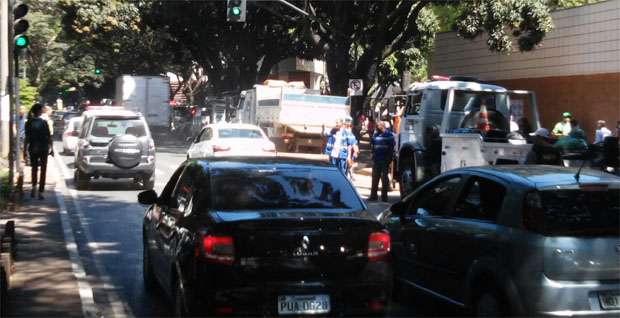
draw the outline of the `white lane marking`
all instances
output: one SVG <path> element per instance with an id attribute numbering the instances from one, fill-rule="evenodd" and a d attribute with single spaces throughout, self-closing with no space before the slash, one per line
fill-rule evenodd
<path id="1" fill-rule="evenodd" d="M 92 287 L 87 279 L 85 271 L 78 252 L 77 247 L 67 212 L 66 206 L 63 193 L 65 189 L 63 178 L 60 183 L 59 181 L 54 188 L 55 196 L 59 207 L 59 211 L 64 238 L 65 242 L 65 246 L 68 252 L 70 259 L 73 275 L 76 277 L 82 310 L 84 317 L 96 317 L 100 316 L 97 312 L 97 308 L 95 304 Z M 56 170 L 58 175 L 61 171 Z"/>
<path id="2" fill-rule="evenodd" d="M 130 309 L 129 305 L 119 297 L 115 290 L 119 289 L 113 284 L 111 279 L 104 267 L 98 256 L 101 253 L 98 253 L 100 248 L 93 238 L 91 234 L 80 204 L 77 191 L 66 187 L 66 181 L 72 179 L 72 174 L 59 156 L 54 156 L 57 167 L 59 167 L 64 177 L 62 180 L 63 189 L 70 194 L 73 200 L 77 215 L 85 236 L 88 242 L 87 247 L 90 250 L 95 268 L 100 275 L 104 291 L 111 305 L 112 313 L 114 317 L 132 317 L 134 316 Z"/>

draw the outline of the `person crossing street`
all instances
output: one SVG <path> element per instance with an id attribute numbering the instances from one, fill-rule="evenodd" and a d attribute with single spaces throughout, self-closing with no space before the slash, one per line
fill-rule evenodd
<path id="1" fill-rule="evenodd" d="M 382 187 L 381 190 L 381 201 L 388 202 L 389 178 L 389 166 L 393 158 L 395 142 L 393 134 L 385 126 L 384 122 L 381 121 L 377 123 L 377 132 L 372 136 L 371 141 L 372 159 L 373 163 L 372 170 L 371 193 L 368 201 L 375 201 L 379 198 L 377 196 L 379 180 L 381 180 Z"/>

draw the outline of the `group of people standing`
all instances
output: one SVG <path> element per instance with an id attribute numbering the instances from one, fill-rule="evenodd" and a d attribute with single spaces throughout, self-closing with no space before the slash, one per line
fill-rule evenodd
<path id="1" fill-rule="evenodd" d="M 380 180 L 382 184 L 381 193 L 381 200 L 385 202 L 388 200 L 389 180 L 389 168 L 394 156 L 395 138 L 393 133 L 386 127 L 386 123 L 382 121 L 378 121 L 372 128 L 368 127 L 368 132 L 371 137 L 370 141 L 373 165 L 372 168 L 372 179 L 371 194 L 368 201 L 374 201 L 378 200 L 378 184 Z M 324 152 L 329 158 L 329 162 L 336 166 L 346 176 L 353 180 L 353 174 L 352 169 L 359 154 L 359 146 L 357 138 L 353 132 L 352 127 L 352 117 L 346 117 L 337 120 L 334 128 L 327 132 L 323 126 L 323 135 L 327 137 L 326 147 Z"/>

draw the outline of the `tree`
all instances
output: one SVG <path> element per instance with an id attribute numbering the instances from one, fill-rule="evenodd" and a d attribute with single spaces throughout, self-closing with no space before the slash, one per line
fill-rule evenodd
<path id="1" fill-rule="evenodd" d="M 315 21 L 307 20 L 305 30 L 314 47 L 323 49 L 332 92 L 343 95 L 346 91 L 348 78 L 361 78 L 367 83 L 373 83 L 377 75 L 377 68 L 387 59 L 395 53 L 412 48 L 421 48 L 433 37 L 436 30 L 436 17 L 426 8 L 432 4 L 458 4 L 461 13 L 457 25 L 458 32 L 465 38 L 475 38 L 484 32 L 488 34 L 487 42 L 491 50 L 506 52 L 512 49 L 512 39 L 514 35 L 521 50 L 529 50 L 535 47 L 552 27 L 549 10 L 543 0 L 509 0 L 433 1 L 429 0 L 407 1 L 307 1 L 307 11 L 317 17 Z"/>
<path id="2" fill-rule="evenodd" d="M 178 44 L 187 48 L 193 58 L 208 75 L 210 88 L 216 92 L 245 89 L 267 78 L 274 65 L 286 58 L 293 56 L 309 56 L 306 52 L 307 46 L 299 34 L 295 20 L 275 10 L 273 5 L 263 5 L 258 2 L 248 2 L 246 23 L 230 23 L 226 21 L 226 1 L 155 1 L 142 6 L 143 16 L 148 25 L 157 30 L 170 34 Z"/>

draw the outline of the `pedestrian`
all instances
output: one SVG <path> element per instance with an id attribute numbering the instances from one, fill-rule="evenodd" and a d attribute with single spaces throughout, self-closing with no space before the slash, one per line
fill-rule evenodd
<path id="1" fill-rule="evenodd" d="M 533 145 L 530 151 L 527 155 L 525 163 L 530 164 L 562 165 L 559 149 L 554 148 L 549 137 L 549 133 L 548 129 L 544 128 L 538 128 L 534 133 L 532 140 Z"/>
<path id="2" fill-rule="evenodd" d="M 562 115 L 562 121 L 558 122 L 554 127 L 552 131 L 552 135 L 556 137 L 568 136 L 571 131 L 572 128 L 571 123 L 572 116 L 570 112 L 564 112 Z"/>
<path id="3" fill-rule="evenodd" d="M 328 162 L 335 165 L 336 163 L 334 157 L 332 156 L 332 152 L 334 145 L 335 139 L 335 135 L 337 134 L 341 127 L 342 123 L 341 119 L 337 119 L 334 128 L 332 128 L 328 133 L 325 129 L 325 127 L 323 124 L 322 129 L 322 133 L 325 138 L 326 136 L 326 143 L 325 147 L 324 152 L 328 157 Z"/>
<path id="4" fill-rule="evenodd" d="M 31 110 L 33 117 L 29 119 L 25 126 L 25 134 L 24 151 L 27 151 L 30 158 L 32 186 L 31 197 L 35 198 L 38 181 L 38 188 L 39 192 L 38 199 L 43 200 L 43 194 L 45 187 L 46 172 L 48 155 L 54 155 L 53 151 L 52 140 L 48 123 L 41 116 L 43 112 L 43 105 L 36 103 Z M 40 174 L 37 176 L 39 166 L 40 168 Z"/>
<path id="5" fill-rule="evenodd" d="M 349 116 L 344 119 L 344 127 L 347 132 L 348 144 L 352 145 L 351 146 L 351 151 L 347 159 L 347 166 L 345 174 L 351 181 L 355 180 L 353 173 L 353 168 L 355 164 L 357 157 L 359 153 L 358 141 L 352 130 L 353 126 L 352 120 Z"/>
<path id="6" fill-rule="evenodd" d="M 389 179 L 389 166 L 392 161 L 394 152 L 395 142 L 393 134 L 386 127 L 384 122 L 381 121 L 377 123 L 377 130 L 371 139 L 372 161 L 373 161 L 372 172 L 371 195 L 370 193 L 369 201 L 376 201 L 378 189 L 379 180 L 381 180 L 381 200 L 386 203 L 388 199 Z"/>
<path id="7" fill-rule="evenodd" d="M 347 170 L 347 163 L 350 159 L 351 154 L 353 149 L 352 138 L 349 137 L 349 132 L 345 127 L 344 122 L 338 130 L 334 135 L 334 142 L 331 154 L 332 159 L 335 166 L 346 176 Z"/>
<path id="8" fill-rule="evenodd" d="M 603 142 L 606 137 L 612 136 L 612 132 L 606 127 L 606 122 L 603 120 L 598 120 L 597 123 L 597 129 L 595 133 L 595 137 L 594 144 L 602 144 Z"/>

